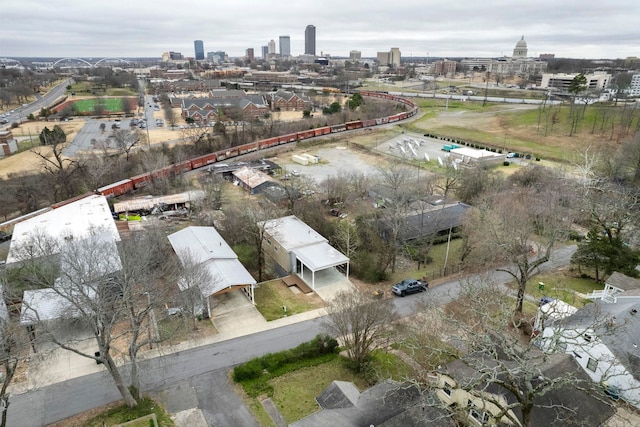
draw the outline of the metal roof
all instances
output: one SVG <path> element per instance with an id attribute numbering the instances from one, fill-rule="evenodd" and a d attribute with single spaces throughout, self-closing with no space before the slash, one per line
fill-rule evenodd
<path id="1" fill-rule="evenodd" d="M 325 242 L 322 242 L 296 249 L 292 251 L 310 270 L 317 271 L 328 268 L 345 264 L 349 262 L 349 258 Z"/>
<path id="2" fill-rule="evenodd" d="M 327 242 L 327 239 L 325 238 L 294 215 L 274 219 L 259 223 L 264 224 L 265 230 L 280 243 L 284 249 L 289 252 L 293 250 L 304 246 L 311 245 L 323 242 Z"/>
<path id="3" fill-rule="evenodd" d="M 33 245 L 33 240 L 41 236 L 46 236 L 49 241 L 54 240 L 49 243 L 50 247 L 59 246 L 67 238 L 82 239 L 103 231 L 109 232 L 115 241 L 119 241 L 120 237 L 105 197 L 100 195 L 92 195 L 62 206 L 16 224 L 14 230 L 7 260 L 7 265 L 21 260 L 20 250 L 31 244 L 33 249 L 31 253 L 34 258 L 45 254 L 37 245 Z"/>
<path id="4" fill-rule="evenodd" d="M 263 172 L 259 171 L 247 166 L 243 166 L 243 167 L 239 169 L 232 172 L 233 176 L 245 184 L 250 188 L 253 189 L 267 182 L 272 182 L 274 181 L 270 176 Z"/>
<path id="5" fill-rule="evenodd" d="M 161 203 L 168 205 L 175 204 L 184 203 L 203 200 L 205 196 L 205 192 L 201 190 L 195 190 L 181 193 L 163 196 L 151 196 L 114 203 L 114 213 L 144 210 L 149 210 Z"/>
<path id="6" fill-rule="evenodd" d="M 167 237 L 181 262 L 190 257 L 199 264 L 204 263 L 212 278 L 211 282 L 198 284 L 203 296 L 207 297 L 234 286 L 255 285 L 256 281 L 239 261 L 237 256 L 230 246 L 223 239 L 214 227 L 191 226 L 172 234 Z M 179 283 L 181 290 L 185 287 Z"/>

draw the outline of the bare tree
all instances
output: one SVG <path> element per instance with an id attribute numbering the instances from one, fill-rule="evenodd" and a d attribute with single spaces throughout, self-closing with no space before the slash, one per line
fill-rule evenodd
<path id="1" fill-rule="evenodd" d="M 410 169 L 400 163 L 388 163 L 378 167 L 378 184 L 384 197 L 385 207 L 384 211 L 382 215 L 385 226 L 388 230 L 388 234 L 386 237 L 389 249 L 389 254 L 391 262 L 391 271 L 395 273 L 397 255 L 399 248 L 399 240 L 401 232 L 406 223 L 406 218 L 409 211 L 409 204 L 414 192 L 411 185 L 414 172 Z"/>
<path id="2" fill-rule="evenodd" d="M 553 247 L 568 230 L 570 223 L 570 214 L 563 194 L 556 184 L 556 188 L 538 189 L 528 187 L 511 189 L 498 193 L 484 195 L 475 205 L 476 209 L 472 211 L 465 226 L 465 230 L 472 254 L 466 259 L 472 259 L 479 264 L 508 263 L 497 270 L 506 272 L 516 280 L 518 287 L 515 315 L 521 315 L 528 282 L 539 266 L 548 261 Z"/>
<path id="3" fill-rule="evenodd" d="M 136 130 L 132 131 L 123 129 L 118 129 L 113 131 L 113 137 L 116 143 L 116 147 L 121 154 L 125 154 L 127 162 L 129 158 L 131 150 L 140 143 L 143 138 L 142 137 L 141 133 Z"/>
<path id="4" fill-rule="evenodd" d="M 96 230 L 96 234 L 82 240 L 66 239 L 60 250 L 60 273 L 53 287 L 46 283 L 41 283 L 42 290 L 36 292 L 47 292 L 46 296 L 34 293 L 24 297 L 23 304 L 26 308 L 27 320 L 38 327 L 47 339 L 59 347 L 104 365 L 114 381 L 125 403 L 132 408 L 137 404 L 122 375 L 121 371 L 114 358 L 116 351 L 114 344 L 116 337 L 115 328 L 122 316 L 121 295 L 115 276 L 122 268 L 115 241 L 108 237 L 109 233 Z M 74 340 L 62 339 L 52 328 L 51 319 L 43 318 L 38 302 L 42 297 L 56 302 L 59 319 L 78 319 L 82 324 L 90 326 L 97 345 L 98 351 L 94 353 L 78 348 Z M 52 261 L 50 256 L 47 262 Z"/>
<path id="5" fill-rule="evenodd" d="M 412 381 L 434 389 L 444 398 L 435 405 L 453 410 L 454 417 L 475 416 L 479 423 L 519 425 L 526 427 L 537 425 L 583 425 L 589 419 L 579 418 L 588 404 L 612 415 L 614 411 L 604 395 L 568 354 L 556 355 L 543 353 L 529 336 L 523 336 L 511 314 L 512 298 L 504 293 L 502 288 L 486 280 L 464 282 L 457 300 L 441 308 L 429 304 L 404 329 L 405 338 L 401 347 L 419 367 L 417 377 Z M 459 403 L 463 405 L 458 413 L 451 404 L 455 396 L 464 397 Z M 574 398 L 574 391 L 584 398 L 589 397 L 589 402 Z"/>
<path id="6" fill-rule="evenodd" d="M 342 340 L 348 355 L 354 363 L 355 367 L 360 370 L 365 367 L 372 351 L 383 344 L 391 322 L 395 320 L 396 316 L 392 299 L 375 299 L 371 296 L 362 293 L 356 290 L 339 292 L 332 301 L 328 304 L 327 309 L 330 321 L 324 325 L 328 333 Z"/>
<path id="7" fill-rule="evenodd" d="M 338 221 L 334 229 L 333 238 L 338 249 L 349 258 L 352 258 L 361 246 L 361 240 L 357 228 L 357 223 L 355 222 L 342 220 L 344 221 Z"/>
<path id="8" fill-rule="evenodd" d="M 29 350 L 29 339 L 24 328 L 15 317 L 9 313 L 6 303 L 8 295 L 6 295 L 7 286 L 7 274 L 5 269 L 0 272 L 0 374 L 1 378 L 0 393 L 0 427 L 7 427 L 7 415 L 10 403 L 9 398 L 10 398 L 9 387 L 12 383 L 18 369 L 18 364 L 27 358 Z"/>
<path id="9" fill-rule="evenodd" d="M 64 155 L 63 151 L 65 147 L 64 142 L 56 139 L 49 146 L 52 148 L 50 153 L 43 149 L 35 148 L 30 150 L 40 158 L 43 167 L 52 179 L 47 182 L 51 187 L 53 195 L 53 200 L 58 201 L 63 200 L 74 195 L 74 191 L 72 178 L 81 173 L 84 167 L 82 160 L 68 158 Z"/>
<path id="10" fill-rule="evenodd" d="M 204 264 L 197 259 L 194 254 L 188 252 L 186 253 L 178 254 L 180 261 L 180 265 L 178 281 L 181 291 L 179 301 L 186 317 L 192 321 L 192 325 L 193 330 L 198 330 L 198 317 L 202 316 L 205 302 L 201 290 L 201 286 L 212 283 L 216 280 L 211 274 Z"/>
<path id="11" fill-rule="evenodd" d="M 116 285 L 121 298 L 117 301 L 121 309 L 123 322 L 129 322 L 122 337 L 127 344 L 127 351 L 129 358 L 131 389 L 134 399 L 139 400 L 140 380 L 138 357 L 140 350 L 147 346 L 152 347 L 160 343 L 161 339 L 156 320 L 156 312 L 164 310 L 163 304 L 173 292 L 177 275 L 177 266 L 172 262 L 171 251 L 165 235 L 162 230 L 150 228 L 143 233 L 133 234 L 121 242 L 120 247 L 121 270 L 116 274 Z"/>
<path id="12" fill-rule="evenodd" d="M 160 340 L 155 319 L 155 312 L 167 298 L 167 294 L 175 285 L 173 264 L 167 261 L 167 243 L 163 233 L 155 232 L 132 236 L 118 245 L 109 231 L 95 230 L 92 235 L 83 239 L 75 239 L 71 236 L 57 243 L 46 235 L 34 236 L 33 242 L 28 242 L 22 252 L 18 252 L 21 262 L 21 270 L 33 263 L 32 273 L 27 274 L 30 285 L 38 289 L 25 294 L 22 305 L 26 308 L 24 320 L 30 321 L 45 338 L 61 348 L 103 364 L 112 377 L 126 404 L 133 407 L 137 404 L 139 386 L 138 353 L 144 346 L 157 344 Z M 78 346 L 75 338 L 62 338 L 54 327 L 58 322 L 76 320 L 78 324 L 90 326 L 98 351 L 94 352 Z M 38 302 L 46 298 L 57 307 L 58 318 L 54 319 L 44 318 Z M 117 358 L 127 356 L 129 361 L 131 383 L 127 384 L 122 373 L 123 367 L 116 362 Z M 57 270 L 58 274 L 49 274 L 48 270 Z M 34 246 L 36 241 L 43 242 L 38 246 Z"/>

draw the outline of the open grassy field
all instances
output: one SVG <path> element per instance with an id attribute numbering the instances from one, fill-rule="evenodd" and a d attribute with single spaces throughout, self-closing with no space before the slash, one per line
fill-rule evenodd
<path id="1" fill-rule="evenodd" d="M 620 104 L 616 106 L 604 104 L 587 106 L 579 105 L 540 106 L 516 104 L 512 105 L 496 104 L 483 107 L 481 102 L 455 102 L 450 101 L 448 111 L 443 111 L 442 100 L 429 99 L 419 101 L 424 114 L 419 119 L 404 125 L 408 129 L 417 132 L 428 132 L 443 136 L 457 138 L 490 146 L 507 151 L 529 154 L 546 159 L 565 162 L 575 157 L 575 152 L 580 150 L 591 144 L 615 144 L 625 137 L 621 123 L 624 118 L 634 117 L 638 120 L 640 112 Z M 572 117 L 578 113 L 581 118 L 571 137 Z"/>
<path id="2" fill-rule="evenodd" d="M 99 98 L 80 99 L 73 101 L 73 105 L 75 106 L 76 110 L 79 114 L 92 113 L 95 107 L 98 103 L 102 102 L 106 111 L 113 112 L 118 112 L 122 111 L 122 103 L 127 98 L 119 98 L 105 98 L 97 99 Z"/>

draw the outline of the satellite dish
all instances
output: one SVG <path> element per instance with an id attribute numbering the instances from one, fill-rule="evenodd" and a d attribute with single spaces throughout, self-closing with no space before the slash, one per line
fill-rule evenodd
<path id="1" fill-rule="evenodd" d="M 442 165 L 443 167 L 443 162 L 441 158 L 438 156 L 438 161 L 441 167 Z"/>
<path id="2" fill-rule="evenodd" d="M 424 153 L 425 160 L 428 162 L 430 161 L 430 158 L 428 154 L 426 153 Z"/>

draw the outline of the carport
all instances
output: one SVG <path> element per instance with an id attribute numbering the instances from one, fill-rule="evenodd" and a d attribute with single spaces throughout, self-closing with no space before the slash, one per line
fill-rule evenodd
<path id="1" fill-rule="evenodd" d="M 349 275 L 349 258 L 325 242 L 315 244 L 294 249 L 290 252 L 295 258 L 291 264 L 296 265 L 296 272 L 303 280 L 307 281 L 304 276 L 305 268 L 311 272 L 311 281 L 312 289 L 315 289 L 315 276 L 316 272 L 346 264 L 346 279 Z"/>

